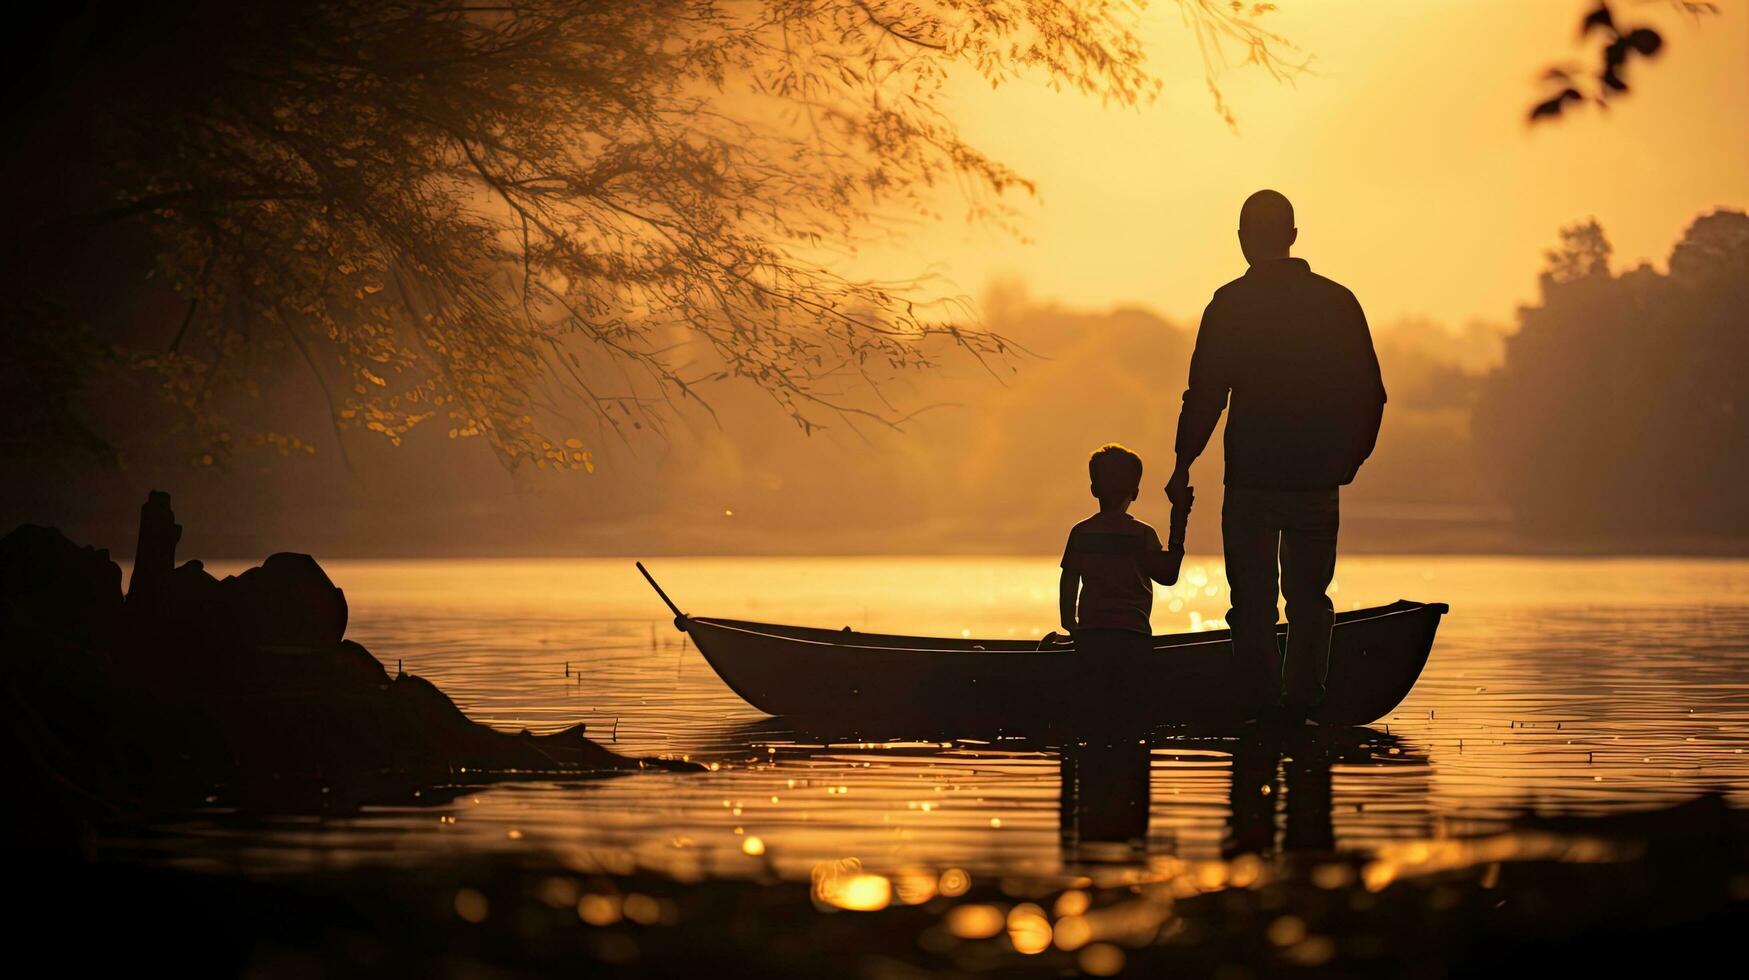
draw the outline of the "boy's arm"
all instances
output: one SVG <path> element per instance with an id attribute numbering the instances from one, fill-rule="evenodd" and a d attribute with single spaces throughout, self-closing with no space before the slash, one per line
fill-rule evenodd
<path id="1" fill-rule="evenodd" d="M 1183 545 L 1170 549 L 1163 549 L 1157 535 L 1149 532 L 1149 547 L 1143 558 L 1143 566 L 1150 579 L 1159 584 L 1169 586 L 1176 584 L 1184 555 Z"/>
<path id="2" fill-rule="evenodd" d="M 1182 550 L 1174 551 L 1162 550 L 1150 554 L 1145 561 L 1145 568 L 1151 580 L 1161 585 L 1170 586 L 1175 585 L 1178 579 L 1183 556 Z"/>
<path id="3" fill-rule="evenodd" d="M 1170 520 L 1167 546 L 1163 550 L 1157 535 L 1150 530 L 1149 537 L 1150 549 L 1144 560 L 1147 573 L 1154 582 L 1169 586 L 1175 584 L 1179 576 L 1185 551 L 1184 542 L 1190 512 L 1194 498 L 1194 490 L 1187 485 L 1176 488 L 1167 487 L 1173 504 Z"/>
<path id="4" fill-rule="evenodd" d="M 1077 606 L 1080 575 L 1076 572 L 1066 568 L 1062 572 L 1060 580 L 1060 612 L 1061 624 L 1065 632 L 1073 635 L 1077 624 Z"/>

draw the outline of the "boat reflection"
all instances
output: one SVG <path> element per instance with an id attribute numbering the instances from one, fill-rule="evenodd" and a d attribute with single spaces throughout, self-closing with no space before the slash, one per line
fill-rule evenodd
<path id="1" fill-rule="evenodd" d="M 756 755 L 773 748 L 787 758 L 823 755 L 914 766 L 919 755 L 947 764 L 984 765 L 994 756 L 1054 757 L 1057 765 L 1057 833 L 1061 859 L 1066 866 L 1142 863 L 1153 857 L 1218 852 L 1221 857 L 1327 855 L 1341 849 L 1368 849 L 1389 840 L 1435 836 L 1429 798 L 1431 769 L 1427 755 L 1401 737 L 1371 727 L 1329 727 L 1257 731 L 1245 737 L 1190 735 L 1177 730 L 1059 734 L 1041 738 L 997 737 L 992 741 L 909 730 L 872 740 L 867 731 L 804 729 L 782 719 L 770 719 L 739 730 Z M 1224 801 L 1213 782 L 1225 768 Z"/>

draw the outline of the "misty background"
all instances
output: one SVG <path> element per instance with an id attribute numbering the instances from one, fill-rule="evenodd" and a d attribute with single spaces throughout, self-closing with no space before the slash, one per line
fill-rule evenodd
<path id="1" fill-rule="evenodd" d="M 712 415 L 688 409 L 666 434 L 599 435 L 593 473 L 508 468 L 479 440 L 452 441 L 441 426 L 417 426 L 398 448 L 371 432 L 331 430 L 322 394 L 308 372 L 288 371 L 255 401 L 260 427 L 306 435 L 308 446 L 249 447 L 213 467 L 191 467 L 154 417 L 150 397 L 103 399 L 120 406 L 110 424 L 126 430 L 120 466 L 14 474 L 5 481 L 5 522 L 55 523 L 78 540 L 129 552 L 139 504 L 149 489 L 170 490 L 185 528 L 183 555 L 245 557 L 288 548 L 329 556 L 972 553 L 1053 553 L 1070 525 L 1091 511 L 1084 458 L 1103 441 L 1121 441 L 1142 453 L 1148 467 L 1136 515 L 1164 524 L 1164 482 L 1195 327 L 1136 305 L 1084 310 L 1057 304 L 1014 281 L 992 284 L 979 301 L 987 327 L 1025 350 L 988 366 L 960 357 L 881 392 L 916 415 L 897 428 L 849 419 L 806 435 L 759 390 L 728 384 L 705 389 Z M 1344 552 L 1749 552 L 1749 505 L 1745 505 L 1749 344 L 1741 314 L 1749 305 L 1749 217 L 1724 209 L 1697 219 L 1663 265 L 1612 271 L 1606 230 L 1591 222 L 1567 228 L 1545 258 L 1539 299 L 1506 324 L 1379 321 L 1372 326 L 1390 398 L 1377 451 L 1344 495 Z M 1192 551 L 1219 551 L 1220 438 L 1192 472 L 1201 493 L 1189 534 Z"/>

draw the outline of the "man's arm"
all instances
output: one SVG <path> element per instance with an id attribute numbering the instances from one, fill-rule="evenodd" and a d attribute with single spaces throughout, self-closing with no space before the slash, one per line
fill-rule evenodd
<path id="1" fill-rule="evenodd" d="M 1226 406 L 1231 383 L 1224 352 L 1224 328 L 1218 299 L 1210 302 L 1202 317 L 1190 366 L 1188 384 L 1185 391 L 1175 439 L 1176 465 L 1166 490 L 1175 498 L 1188 483 L 1190 467 L 1204 449 Z"/>
<path id="2" fill-rule="evenodd" d="M 1150 531 L 1147 536 L 1146 548 L 1143 558 L 1143 569 L 1152 581 L 1161 585 L 1171 586 L 1176 584 L 1184 554 L 1182 546 L 1174 550 L 1163 548 L 1157 534 Z"/>
<path id="3" fill-rule="evenodd" d="M 1349 475 L 1351 479 L 1374 450 L 1382 424 L 1382 417 L 1387 398 L 1380 367 L 1366 318 L 1358 300 L 1354 300 L 1352 312 L 1360 345 L 1363 351 L 1362 383 L 1366 386 L 1366 400 L 1357 422 L 1356 454 Z"/>
<path id="4" fill-rule="evenodd" d="M 1077 572 L 1064 568 L 1061 574 L 1060 583 L 1060 614 L 1061 624 L 1065 633 L 1073 634 L 1077 625 L 1077 606 L 1080 576 Z"/>

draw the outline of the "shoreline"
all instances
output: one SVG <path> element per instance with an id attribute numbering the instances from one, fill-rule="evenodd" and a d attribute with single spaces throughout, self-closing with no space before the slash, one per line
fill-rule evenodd
<path id="1" fill-rule="evenodd" d="M 765 976 L 1035 976 L 1185 973 L 1239 978 L 1274 975 L 1459 976 L 1657 964 L 1664 970 L 1728 954 L 1749 917 L 1749 813 L 1706 795 L 1672 807 L 1612 818 L 1520 819 L 1506 834 L 1408 842 L 1381 854 L 1295 853 L 1198 862 L 1158 859 L 1143 866 L 1095 865 L 1057 876 L 974 877 L 952 869 L 912 880 L 865 874 L 854 862 L 823 862 L 807 882 L 762 875 L 682 880 L 624 865 L 611 856 L 557 851 L 508 856 L 461 855 L 412 867 L 374 866 L 268 875 L 180 870 L 99 852 L 93 864 L 28 866 L 48 900 L 35 905 L 49 934 L 89 928 L 87 915 L 64 918 L 65 910 L 125 909 L 102 922 L 118 943 L 69 947 L 79 956 L 133 961 L 149 952 L 185 968 L 273 976 L 336 972 L 518 977 L 577 971 L 674 975 L 710 969 Z"/>

